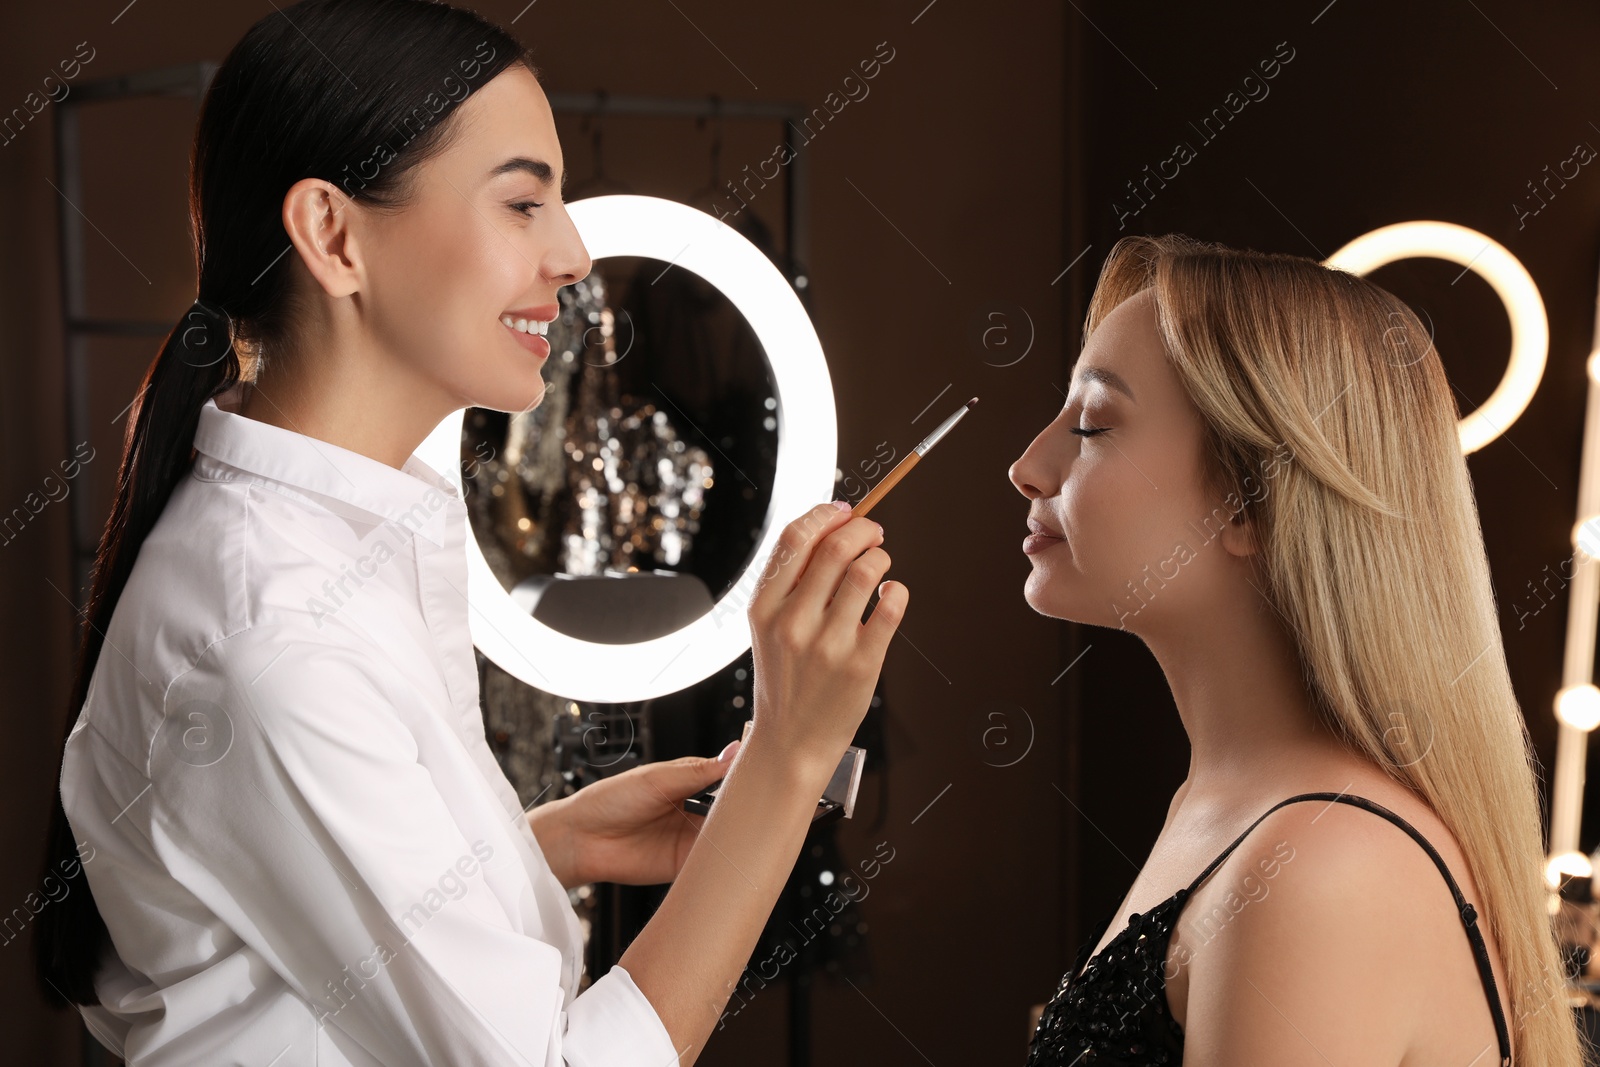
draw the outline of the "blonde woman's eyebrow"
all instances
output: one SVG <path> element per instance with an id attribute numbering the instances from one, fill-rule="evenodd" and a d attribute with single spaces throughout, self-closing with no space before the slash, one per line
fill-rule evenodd
<path id="1" fill-rule="evenodd" d="M 1132 402 L 1136 404 L 1137 400 L 1131 388 L 1123 378 L 1115 372 L 1108 369 L 1090 365 L 1079 367 L 1072 380 L 1072 385 L 1080 382 L 1097 383 L 1122 393 Z"/>

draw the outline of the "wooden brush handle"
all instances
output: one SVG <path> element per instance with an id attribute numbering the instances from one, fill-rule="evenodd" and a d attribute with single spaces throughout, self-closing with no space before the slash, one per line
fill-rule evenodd
<path id="1" fill-rule="evenodd" d="M 879 501 L 918 463 L 921 457 L 916 451 L 907 454 L 905 458 L 882 479 L 852 511 L 852 516 L 864 516 Z"/>

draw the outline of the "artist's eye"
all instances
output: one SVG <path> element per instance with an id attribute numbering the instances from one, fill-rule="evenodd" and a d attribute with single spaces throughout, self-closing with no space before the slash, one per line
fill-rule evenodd
<path id="1" fill-rule="evenodd" d="M 541 202 L 518 202 L 510 205 L 513 209 L 523 212 L 526 215 L 531 218 L 533 214 L 527 209 L 532 208 L 541 208 L 545 205 Z"/>
<path id="2" fill-rule="evenodd" d="M 1071 428 L 1072 433 L 1085 437 L 1091 437 L 1106 432 L 1110 427 L 1104 428 Z"/>

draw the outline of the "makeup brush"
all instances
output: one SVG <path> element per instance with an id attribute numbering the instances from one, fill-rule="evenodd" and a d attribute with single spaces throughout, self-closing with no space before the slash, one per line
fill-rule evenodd
<path id="1" fill-rule="evenodd" d="M 835 818 L 852 818 L 866 751 L 856 746 L 848 746 L 812 816 L 813 823 Z M 884 497 L 961 418 L 978 403 L 978 398 L 974 397 L 940 424 L 884 477 L 850 513 L 854 516 L 863 516 Z M 708 815 L 722 786 L 720 782 L 682 801 L 683 810 L 700 815 Z M 746 722 L 745 729 L 747 736 L 752 723 Z"/>
<path id="2" fill-rule="evenodd" d="M 974 397 L 940 424 L 879 482 L 851 512 L 852 516 L 865 516 L 920 460 L 970 410 L 977 404 L 978 398 Z"/>

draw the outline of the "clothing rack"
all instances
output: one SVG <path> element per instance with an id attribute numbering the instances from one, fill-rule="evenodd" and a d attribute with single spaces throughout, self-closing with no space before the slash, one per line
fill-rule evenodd
<path id="1" fill-rule="evenodd" d="M 220 64 L 203 61 L 81 83 L 56 107 L 54 181 L 63 196 L 58 200 L 59 270 L 65 364 L 64 395 L 66 455 L 92 436 L 89 411 L 90 345 L 94 337 L 163 338 L 176 322 L 95 317 L 88 307 L 87 280 L 86 217 L 81 212 L 84 196 L 81 107 L 151 97 L 169 97 L 188 101 L 196 116 Z M 782 121 L 784 142 L 793 157 L 785 169 L 785 250 L 793 264 L 808 263 L 808 207 L 806 193 L 807 157 L 794 124 L 809 112 L 799 104 L 791 103 L 611 94 L 599 89 L 593 93 L 547 92 L 554 113 L 650 117 Z M 71 596 L 78 613 L 83 611 L 104 514 L 91 512 L 83 492 L 68 493 Z M 82 1064 L 86 1067 L 107 1067 L 113 1059 L 86 1027 L 82 1034 Z"/>
<path id="2" fill-rule="evenodd" d="M 598 119 L 607 115 L 709 119 L 777 120 L 782 122 L 784 143 L 792 158 L 785 168 L 788 178 L 785 184 L 785 250 L 793 263 L 809 264 L 808 155 L 803 151 L 804 140 L 796 140 L 796 124 L 809 114 L 809 110 L 799 103 L 726 100 L 716 96 L 701 98 L 674 98 L 608 93 L 602 89 L 591 93 L 557 92 L 547 94 L 553 112 L 592 115 Z"/>
<path id="3" fill-rule="evenodd" d="M 88 224 L 81 209 L 84 201 L 83 162 L 80 110 L 86 106 L 153 96 L 187 99 L 198 115 L 199 105 L 219 65 L 210 61 L 80 83 L 54 110 L 55 184 L 62 194 L 58 201 L 59 273 L 65 362 L 64 381 L 66 455 L 92 436 L 89 424 L 90 341 L 97 337 L 162 338 L 174 327 L 175 322 L 95 318 L 88 309 L 86 231 Z M 91 513 L 82 491 L 68 494 L 71 593 L 76 608 L 82 610 L 104 515 Z"/>

